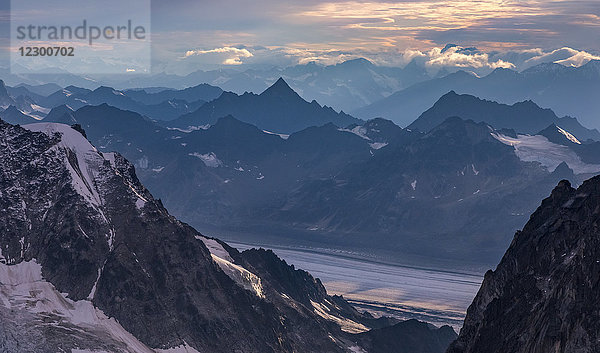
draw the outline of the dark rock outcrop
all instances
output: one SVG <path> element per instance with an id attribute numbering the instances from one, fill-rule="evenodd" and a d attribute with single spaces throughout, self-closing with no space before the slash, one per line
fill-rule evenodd
<path id="1" fill-rule="evenodd" d="M 504 352 L 508 353 L 599 352 L 600 312 L 597 307 L 600 296 L 600 177 L 594 177 L 575 189 L 566 180 L 560 182 L 550 195 L 533 214 L 522 231 L 517 232 L 512 243 L 496 269 L 487 273 L 479 292 L 468 310 L 464 325 L 457 340 L 449 348 L 448 353 Z"/>

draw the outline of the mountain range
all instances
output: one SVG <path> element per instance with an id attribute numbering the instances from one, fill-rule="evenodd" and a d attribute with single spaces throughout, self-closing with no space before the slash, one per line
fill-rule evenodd
<path id="1" fill-rule="evenodd" d="M 67 105 L 73 109 L 77 109 L 86 105 L 96 105 L 105 103 L 126 110 L 130 110 L 157 120 L 171 120 L 196 109 L 206 102 L 219 96 L 222 92 L 219 88 L 202 84 L 179 91 L 167 89 L 153 93 L 149 93 L 142 89 L 125 91 L 119 91 L 110 87 L 102 86 L 92 91 L 87 89 L 74 86 L 69 86 L 39 100 L 40 105 L 52 108 L 61 105 Z"/>
<path id="2" fill-rule="evenodd" d="M 309 103 L 302 98 L 287 84 L 283 78 L 279 78 L 273 85 L 260 94 L 256 94 L 247 92 L 242 95 L 226 92 L 216 99 L 203 105 L 197 110 L 166 123 L 165 126 L 187 129 L 213 124 L 220 118 L 231 114 L 238 119 L 252 124 L 262 129 L 274 132 L 287 134 L 298 131 L 311 126 L 317 126 L 330 122 L 340 126 L 346 126 L 361 121 L 342 112 L 338 113 L 331 108 L 322 106 L 314 100 Z"/>
<path id="3" fill-rule="evenodd" d="M 1 157 L 0 225 L 4 231 L 0 235 L 0 350 L 7 351 L 48 352 L 63 351 L 98 351 L 147 353 L 183 351 L 188 352 L 357 352 L 366 347 L 372 353 L 385 352 L 388 346 L 403 347 L 405 351 L 441 352 L 456 335 L 449 327 L 436 328 L 413 321 L 400 323 L 388 318 L 377 319 L 357 311 L 341 297 L 329 296 L 319 280 L 279 259 L 272 251 L 255 249 L 239 252 L 219 240 L 206 237 L 171 216 L 163 206 L 138 180 L 133 165 L 117 153 L 99 151 L 86 140 L 81 129 L 55 123 L 29 124 L 26 129 L 0 121 Z"/>
<path id="4" fill-rule="evenodd" d="M 600 95 L 600 61 L 593 60 L 580 67 L 568 67 L 558 64 L 541 64 L 520 72 L 500 68 L 481 78 L 472 73 L 461 71 L 442 77 L 415 84 L 367 106 L 349 112 L 358 118 L 367 119 L 382 117 L 392 120 L 401 126 L 408 126 L 423 112 L 434 104 L 438 98 L 452 90 L 458 93 L 468 94 L 506 104 L 512 104 L 528 100 L 532 100 L 542 107 L 550 108 L 560 116 L 574 116 L 584 125 L 593 128 L 600 128 L 598 121 L 599 104 L 595 98 Z"/>
<path id="5" fill-rule="evenodd" d="M 456 116 L 478 122 L 485 122 L 499 129 L 512 129 L 519 133 L 536 134 L 553 124 L 560 126 L 578 136 L 582 141 L 589 140 L 600 141 L 600 132 L 595 129 L 587 129 L 580 124 L 577 119 L 569 117 L 560 118 L 551 110 L 542 108 L 532 101 L 525 101 L 509 105 L 483 100 L 471 95 L 465 94 L 460 95 L 451 90 L 439 99 L 434 105 L 423 113 L 407 127 L 411 129 L 415 129 L 426 133 L 449 117 Z"/>
<path id="6" fill-rule="evenodd" d="M 531 104 L 524 110 L 501 105 L 496 120 L 510 123 L 499 130 L 486 123 L 449 117 L 426 133 L 399 127 L 390 121 L 381 119 L 340 127 L 330 123 L 284 135 L 276 135 L 229 115 L 196 129 L 166 128 L 138 114 L 105 105 L 83 107 L 54 121 L 80 124 L 86 131 L 88 138 L 103 151 L 117 150 L 134 163 L 141 179 L 176 216 L 207 232 L 239 232 L 248 237 L 276 236 L 283 242 L 311 239 L 353 249 L 402 254 L 405 259 L 415 255 L 471 262 L 488 265 L 498 259 L 510 240 L 506 235 L 521 227 L 538 202 L 560 179 L 569 178 L 574 184 L 600 171 L 600 165 L 593 157 L 598 152 L 598 142 L 573 143 L 567 138 L 577 136 L 554 124 L 555 114 Z M 435 104 L 436 116 L 454 116 L 454 110 L 443 113 L 441 108 L 461 106 L 461 112 L 498 111 L 499 104 L 450 93 L 440 101 L 457 101 Z M 549 123 L 540 133 L 528 135 L 514 132 L 532 116 L 542 116 L 541 123 Z M 293 106 L 293 102 L 304 102 L 285 88 L 279 106 Z M 593 137 L 594 131 L 583 128 L 575 121 L 574 126 Z M 49 117 L 62 115 L 51 110 Z"/>

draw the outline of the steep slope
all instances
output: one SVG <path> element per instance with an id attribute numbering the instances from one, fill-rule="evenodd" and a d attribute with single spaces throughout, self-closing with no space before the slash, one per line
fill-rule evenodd
<path id="1" fill-rule="evenodd" d="M 62 123 L 70 125 L 76 123 L 76 120 L 74 110 L 66 104 L 62 104 L 53 108 L 44 119 L 44 122 L 51 122 Z"/>
<path id="2" fill-rule="evenodd" d="M 350 309 L 344 299 L 329 297 L 320 283 L 307 273 L 291 268 L 272 253 L 261 251 L 239 252 L 216 240 L 207 238 L 169 215 L 162 205 L 138 181 L 133 166 L 117 153 L 100 153 L 76 130 L 66 125 L 49 123 L 30 124 L 26 129 L 0 122 L 0 154 L 4 161 L 0 166 L 0 227 L 4 230 L 0 235 L 0 350 L 42 352 L 68 351 L 159 352 L 163 349 L 193 352 L 228 352 L 237 350 L 247 352 L 343 352 L 358 348 L 351 333 L 367 331 L 371 318 Z"/>
<path id="3" fill-rule="evenodd" d="M 308 102 L 301 98 L 281 77 L 274 84 L 259 95 L 247 92 L 242 95 L 226 92 L 217 99 L 205 104 L 196 111 L 169 122 L 165 124 L 170 127 L 185 128 L 202 126 L 215 123 L 219 118 L 230 115 L 240 120 L 254 125 L 264 130 L 280 133 L 292 133 L 311 126 L 318 126 L 331 122 L 337 126 L 342 127 L 355 123 L 360 123 L 360 121 L 342 112 L 337 114 L 332 108 L 320 106 L 316 101 Z"/>
<path id="4" fill-rule="evenodd" d="M 4 83 L 4 81 L 0 80 L 0 108 L 5 109 L 9 107 L 11 105 L 15 105 L 16 103 L 15 102 L 9 94 L 7 89 Z"/>
<path id="5" fill-rule="evenodd" d="M 34 123 L 39 121 L 32 117 L 25 114 L 18 109 L 14 105 L 10 105 L 6 110 L 0 112 L 0 118 L 3 120 L 12 124 L 21 124 L 21 125 Z"/>
<path id="6" fill-rule="evenodd" d="M 545 353 L 550 352 L 596 352 L 598 348 L 598 337 L 600 317 L 597 308 L 597 299 L 600 295 L 600 284 L 598 280 L 600 249 L 598 229 L 600 190 L 600 177 L 594 177 L 575 189 L 566 181 L 561 181 L 548 198 L 543 201 L 522 230 L 516 233 L 511 245 L 495 270 L 487 273 L 480 290 L 469 309 L 459 337 L 449 349 L 448 353 L 477 352 Z"/>

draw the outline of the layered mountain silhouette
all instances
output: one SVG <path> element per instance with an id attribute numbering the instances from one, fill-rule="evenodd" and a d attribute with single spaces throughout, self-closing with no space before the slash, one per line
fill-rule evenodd
<path id="1" fill-rule="evenodd" d="M 103 151 L 118 150 L 134 163 L 141 179 L 164 203 L 178 217 L 205 231 L 240 231 L 246 234 L 267 234 L 300 239 L 318 234 L 324 242 L 335 234 L 344 234 L 343 242 L 336 241 L 339 245 L 385 252 L 419 253 L 440 258 L 463 259 L 488 265 L 500 256 L 510 240 L 506 235 L 522 227 L 540 199 L 561 179 L 568 178 L 575 183 L 600 170 L 600 164 L 593 158 L 598 148 L 596 143 L 566 145 L 542 134 L 520 135 L 505 129 L 495 130 L 487 124 L 455 118 L 447 119 L 426 134 L 413 130 L 401 128 L 386 120 L 378 119 L 341 128 L 330 123 L 317 127 L 311 127 L 287 136 L 273 134 L 230 116 L 218 119 L 215 123 L 189 132 L 162 127 L 138 114 L 105 105 L 83 107 L 74 113 L 75 121 L 85 129 L 88 137 Z"/>
<path id="2" fill-rule="evenodd" d="M 322 125 L 330 122 L 341 127 L 360 122 L 361 121 L 342 112 L 338 113 L 329 107 L 324 107 L 315 101 L 309 103 L 300 97 L 281 77 L 271 86 L 260 94 L 246 93 L 239 95 L 228 92 L 223 93 L 219 98 L 205 104 L 197 110 L 167 123 L 166 126 L 187 129 L 195 127 L 213 124 L 220 118 L 231 115 L 239 120 L 250 123 L 264 130 L 287 134 L 298 131 L 311 126 Z"/>
<path id="3" fill-rule="evenodd" d="M 432 107 L 420 115 L 408 128 L 427 132 L 448 118 L 455 116 L 479 122 L 485 122 L 498 129 L 513 129 L 518 133 L 535 134 L 553 124 L 560 126 L 578 136 L 584 141 L 590 139 L 600 141 L 600 133 L 597 129 L 590 130 L 578 123 L 577 119 L 567 117 L 559 118 L 551 109 L 544 109 L 531 101 L 525 101 L 509 105 L 501 104 L 491 101 L 483 100 L 471 95 L 464 94 L 460 95 L 451 90 L 439 99 Z"/>
<path id="4" fill-rule="evenodd" d="M 577 189 L 573 188 L 568 181 L 561 181 L 548 198 L 543 201 L 522 230 L 516 233 L 510 246 L 495 270 L 487 272 L 480 290 L 470 307 L 459 337 L 449 348 L 448 353 L 485 352 L 537 353 L 548 352 L 595 352 L 598 347 L 598 327 L 600 319 L 596 306 L 599 291 L 598 282 L 599 258 L 598 229 L 597 225 L 600 194 L 600 177 L 595 177 L 586 181 Z"/>
<path id="5" fill-rule="evenodd" d="M 207 85 L 200 85 L 182 90 L 173 90 L 167 89 L 153 93 L 149 93 L 144 90 L 119 91 L 107 86 L 102 86 L 92 90 L 73 86 L 69 86 L 39 100 L 41 105 L 52 108 L 62 105 L 67 105 L 73 109 L 77 109 L 87 105 L 93 105 L 108 104 L 126 110 L 130 110 L 157 120 L 171 120 L 196 109 L 222 92 L 219 88 Z"/>
<path id="6" fill-rule="evenodd" d="M 527 100 L 532 100 L 541 106 L 550 108 L 560 116 L 573 116 L 586 126 L 593 128 L 600 128 L 597 118 L 597 113 L 600 109 L 600 104 L 596 98 L 600 93 L 600 61 L 593 60 L 580 67 L 568 67 L 558 64 L 541 64 L 519 73 L 509 69 L 498 69 L 486 76 L 480 78 L 473 74 L 461 71 L 440 78 L 418 83 L 370 105 L 351 112 L 354 116 L 365 119 L 383 117 L 392 120 L 401 126 L 408 126 L 424 111 L 432 106 L 439 97 L 452 90 L 462 94 L 469 94 L 507 104 L 511 104 Z"/>

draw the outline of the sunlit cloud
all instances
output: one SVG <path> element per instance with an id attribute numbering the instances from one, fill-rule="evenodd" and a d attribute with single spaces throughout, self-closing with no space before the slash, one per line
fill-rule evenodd
<path id="1" fill-rule="evenodd" d="M 368 2 L 347 1 L 323 3 L 298 15 L 302 16 L 326 19 L 342 19 L 347 21 L 346 28 L 392 31 L 438 30 L 448 30 L 468 27 L 481 21 L 497 18 L 535 16 L 552 14 L 552 12 L 536 6 L 537 1 L 477 0 L 432 0 L 428 1 Z"/>
<path id="2" fill-rule="evenodd" d="M 500 68 L 508 68 L 512 69 L 516 66 L 509 62 L 499 59 L 495 61 L 491 61 L 487 53 L 481 53 L 475 50 L 466 50 L 457 46 L 444 49 L 434 48 L 428 52 L 429 60 L 425 63 L 430 66 L 452 67 L 465 68 L 473 68 L 477 69 L 482 68 L 489 68 L 493 69 Z"/>
<path id="3" fill-rule="evenodd" d="M 207 50 L 188 50 L 185 54 L 186 58 L 193 56 L 198 56 L 208 54 L 223 54 L 226 56 L 222 62 L 223 65 L 242 65 L 242 58 L 249 58 L 253 56 L 251 52 L 244 48 L 243 49 L 232 47 L 223 47 Z"/>
<path id="4" fill-rule="evenodd" d="M 592 60 L 600 60 L 600 56 L 597 56 L 584 51 L 580 51 L 567 47 L 544 53 L 540 48 L 539 50 L 539 54 L 527 60 L 526 63 L 531 64 L 537 64 L 543 62 L 551 62 L 569 66 L 579 67 L 587 63 Z"/>

